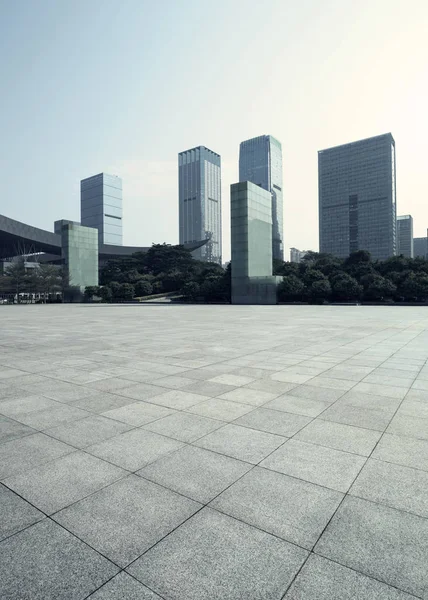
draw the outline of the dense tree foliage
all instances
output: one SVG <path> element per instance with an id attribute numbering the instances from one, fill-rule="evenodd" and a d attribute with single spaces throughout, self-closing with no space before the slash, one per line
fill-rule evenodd
<path id="1" fill-rule="evenodd" d="M 179 245 L 175 246 L 167 244 L 155 244 L 145 253 L 136 253 L 130 257 L 111 260 L 100 270 L 101 298 L 105 301 L 118 301 L 129 299 L 130 288 L 124 285 L 133 286 L 135 297 L 142 297 L 154 294 L 171 293 L 177 292 L 190 301 L 225 302 L 230 301 L 230 269 L 225 271 L 220 265 L 213 263 L 200 262 L 193 258 L 190 251 Z"/>
<path id="2" fill-rule="evenodd" d="M 29 268 L 23 256 L 17 260 L 7 265 L 7 267 L 0 276 L 0 293 L 14 296 L 18 304 L 24 297 L 31 296 L 33 297 L 38 296 L 41 302 L 56 300 L 56 296 L 60 293 L 64 299 L 72 289 L 72 282 L 70 282 L 67 270 L 63 267 L 47 264 L 43 264 L 34 263 Z"/>
<path id="3" fill-rule="evenodd" d="M 383 261 L 372 261 L 368 251 L 357 251 L 344 260 L 327 254 L 309 252 L 299 264 L 275 261 L 274 266 L 275 274 L 284 276 L 278 290 L 279 301 L 299 301 L 320 302 L 324 301 L 343 302 L 361 301 L 372 302 L 428 302 L 428 261 L 421 258 L 410 259 L 403 256 L 395 256 Z"/>

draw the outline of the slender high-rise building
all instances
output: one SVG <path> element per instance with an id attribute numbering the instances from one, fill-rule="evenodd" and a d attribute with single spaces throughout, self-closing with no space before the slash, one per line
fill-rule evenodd
<path id="1" fill-rule="evenodd" d="M 123 245 L 122 228 L 122 178 L 104 173 L 100 174 L 81 180 L 81 225 L 88 227 L 92 227 L 98 229 L 99 237 L 99 245 L 105 244 L 110 245 Z"/>
<path id="2" fill-rule="evenodd" d="M 221 201 L 221 159 L 219 155 L 203 146 L 195 148 L 179 153 L 179 243 L 183 244 L 208 239 L 208 243 L 192 253 L 196 259 L 221 264 L 222 248 Z"/>
<path id="3" fill-rule="evenodd" d="M 368 250 L 374 259 L 383 260 L 396 254 L 396 181 L 395 144 L 393 136 L 389 133 L 324 150 L 318 151 L 319 199 L 319 226 L 320 252 L 329 253 L 342 258 L 357 250 Z"/>
<path id="4" fill-rule="evenodd" d="M 272 254 L 274 259 L 283 260 L 283 228 L 282 153 L 281 143 L 271 135 L 263 135 L 240 143 L 239 168 L 239 182 L 249 181 L 270 192 L 272 199 Z"/>
<path id="5" fill-rule="evenodd" d="M 397 217 L 397 254 L 402 255 L 406 257 L 413 258 L 414 254 L 413 241 L 413 219 L 411 215 L 402 215 Z"/>

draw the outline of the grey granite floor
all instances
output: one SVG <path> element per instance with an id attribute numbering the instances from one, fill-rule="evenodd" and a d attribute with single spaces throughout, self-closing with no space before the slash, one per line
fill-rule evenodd
<path id="1" fill-rule="evenodd" d="M 160 600 L 383 600 L 428 599 L 428 307 L 347 307 L 129 306 L 0 306 L 0 597 L 9 600 Z"/>

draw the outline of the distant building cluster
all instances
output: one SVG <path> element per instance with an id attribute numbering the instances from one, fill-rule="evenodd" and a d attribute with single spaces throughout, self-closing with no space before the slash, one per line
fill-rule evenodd
<path id="1" fill-rule="evenodd" d="M 319 251 L 343 258 L 358 250 L 368 250 L 374 260 L 383 260 L 395 255 L 428 258 L 428 236 L 413 238 L 413 217 L 407 214 L 397 215 L 396 167 L 395 141 L 389 133 L 318 151 Z M 271 135 L 263 135 L 241 142 L 239 149 L 239 181 L 231 186 L 231 240 L 233 296 L 242 302 L 254 295 L 270 303 L 275 282 L 272 272 L 272 260 L 284 260 L 284 193 L 281 142 Z M 65 220 L 54 221 L 54 233 L 35 228 L 0 215 L 0 259 L 10 260 L 13 256 L 37 254 L 40 261 L 68 265 L 77 286 L 98 285 L 98 266 L 111 259 L 130 255 L 145 248 L 123 246 L 122 179 L 114 175 L 100 173 L 81 180 L 80 187 L 81 222 Z M 204 146 L 198 146 L 178 153 L 179 243 L 188 248 L 196 259 L 222 265 L 222 240 L 221 155 Z M 291 247 L 290 262 L 299 263 L 308 251 Z"/>

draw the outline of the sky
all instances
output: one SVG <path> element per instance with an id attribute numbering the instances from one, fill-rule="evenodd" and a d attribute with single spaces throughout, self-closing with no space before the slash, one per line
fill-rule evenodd
<path id="1" fill-rule="evenodd" d="M 238 180 L 239 142 L 259 135 L 272 134 L 283 143 L 284 231 L 285 257 L 289 257 L 289 247 L 318 250 L 318 191 L 317 150 L 389 132 L 396 138 L 398 214 L 412 214 L 415 237 L 426 235 L 428 215 L 428 0 L 173 0 L 0 0 L 0 214 L 52 231 L 56 219 L 80 220 L 80 179 L 105 171 L 123 178 L 124 244 L 142 246 L 161 242 L 178 243 L 178 152 L 201 144 L 222 156 L 223 261 L 230 259 L 230 185 Z"/>

